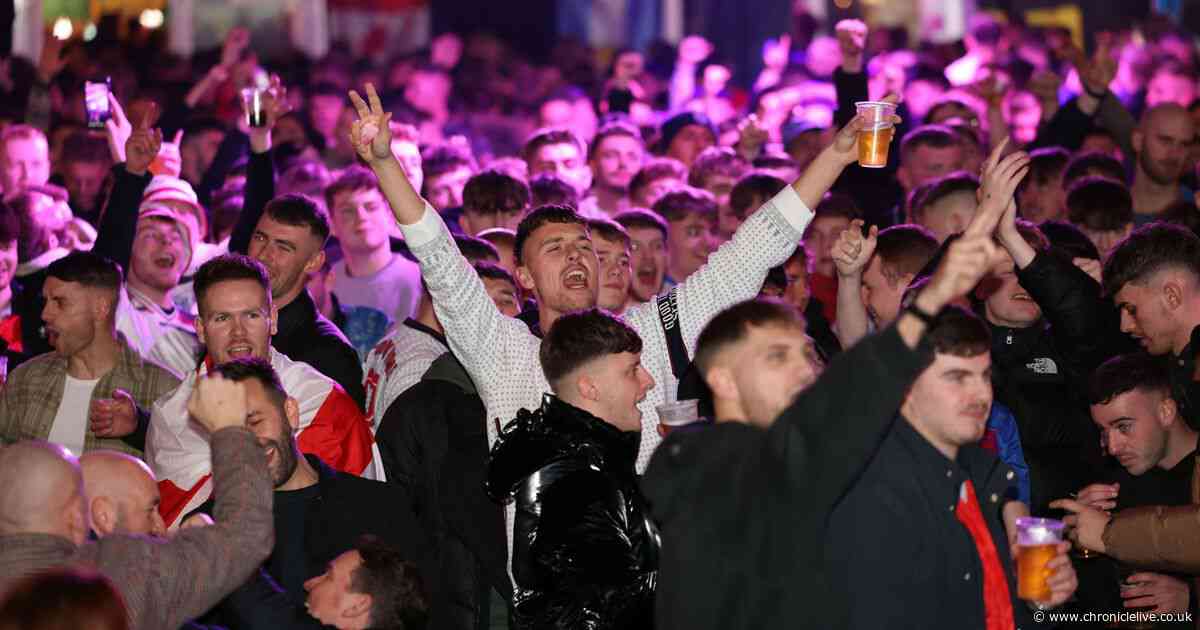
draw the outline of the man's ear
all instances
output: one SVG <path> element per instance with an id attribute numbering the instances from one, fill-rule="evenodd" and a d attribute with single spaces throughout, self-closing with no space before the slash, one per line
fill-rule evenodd
<path id="1" fill-rule="evenodd" d="M 1157 413 L 1160 425 L 1166 428 L 1179 420 L 1178 409 L 1178 405 L 1172 396 L 1168 395 L 1164 395 L 1158 406 Z"/>
<path id="2" fill-rule="evenodd" d="M 730 400 L 738 398 L 738 391 L 732 370 L 725 367 L 711 367 L 704 375 L 705 381 L 712 391 L 715 398 Z"/>
<path id="3" fill-rule="evenodd" d="M 585 400 L 596 401 L 600 399 L 600 388 L 596 382 L 591 376 L 581 374 L 567 380 L 570 385 L 576 388 L 579 395 Z"/>
<path id="4" fill-rule="evenodd" d="M 370 622 L 370 613 L 373 602 L 373 598 L 370 594 L 353 592 L 347 592 L 344 597 L 341 613 L 342 617 L 349 619 L 365 618 L 363 627 L 368 627 Z"/>
<path id="5" fill-rule="evenodd" d="M 516 268 L 517 281 L 522 289 L 528 292 L 533 293 L 535 289 L 534 279 L 526 266 L 522 265 Z"/>
<path id="6" fill-rule="evenodd" d="M 303 269 L 303 273 L 305 277 L 319 270 L 323 265 L 326 259 L 326 255 L 323 249 L 318 251 L 314 255 L 310 256 Z"/>
<path id="7" fill-rule="evenodd" d="M 1162 299 L 1167 309 L 1173 311 L 1183 306 L 1183 288 L 1177 279 L 1169 278 L 1163 282 L 1161 293 Z"/>
<path id="8" fill-rule="evenodd" d="M 286 418 L 293 431 L 293 432 L 299 429 L 300 417 L 299 407 L 297 399 L 289 397 L 285 400 L 284 409 Z"/>
<path id="9" fill-rule="evenodd" d="M 277 334 L 278 316 L 278 304 L 271 300 L 270 307 L 270 326 L 269 335 L 272 337 Z M 267 299 L 270 299 L 269 294 Z"/>
<path id="10" fill-rule="evenodd" d="M 90 513 L 91 529 L 101 538 L 110 534 L 114 531 L 116 525 L 117 517 L 116 507 L 113 502 L 106 497 L 97 497 L 91 500 L 89 508 Z"/>
<path id="11" fill-rule="evenodd" d="M 912 191 L 910 174 L 904 165 L 900 165 L 897 170 L 896 175 L 898 181 L 904 190 L 908 192 Z"/>

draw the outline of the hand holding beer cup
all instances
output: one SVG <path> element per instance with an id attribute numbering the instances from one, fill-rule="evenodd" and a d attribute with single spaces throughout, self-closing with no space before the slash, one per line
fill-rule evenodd
<path id="1" fill-rule="evenodd" d="M 1017 569 L 1018 597 L 1031 602 L 1042 608 L 1051 608 L 1061 605 L 1074 593 L 1078 584 L 1074 569 L 1067 555 L 1071 547 L 1070 543 L 1062 540 L 1063 523 L 1052 519 L 1022 517 L 1017 519 L 1016 565 Z"/>
<path id="2" fill-rule="evenodd" d="M 881 168 L 886 166 L 889 146 L 894 134 L 894 126 L 902 120 L 895 113 L 899 97 L 890 93 L 880 101 L 865 101 L 856 103 L 857 114 L 835 137 L 833 148 L 847 165 L 857 160 L 860 166 L 871 168 Z"/>

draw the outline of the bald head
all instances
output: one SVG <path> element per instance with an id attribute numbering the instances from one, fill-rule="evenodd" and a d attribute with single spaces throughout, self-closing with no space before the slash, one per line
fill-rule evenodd
<path id="1" fill-rule="evenodd" d="M 58 445 L 45 442 L 26 441 L 13 444 L 0 449 L 0 520 L 0 536 L 16 534 L 40 533 L 65 537 L 81 545 L 86 537 L 87 526 L 83 503 L 82 479 L 78 463 L 68 450 Z"/>
<path id="2" fill-rule="evenodd" d="M 159 493 L 153 473 L 144 462 L 126 454 L 114 451 L 92 451 L 80 457 L 79 461 L 82 471 L 88 510 L 93 531 L 100 537 L 116 534 L 145 535 L 161 536 L 164 531 L 163 523 L 158 514 Z"/>
<path id="3" fill-rule="evenodd" d="M 1137 154 L 1139 177 L 1144 175 L 1160 186 L 1176 185 L 1188 166 L 1188 154 L 1194 139 L 1195 129 L 1194 124 L 1186 109 L 1174 103 L 1164 103 L 1151 108 L 1144 113 L 1140 123 L 1132 138 L 1134 150 Z"/>

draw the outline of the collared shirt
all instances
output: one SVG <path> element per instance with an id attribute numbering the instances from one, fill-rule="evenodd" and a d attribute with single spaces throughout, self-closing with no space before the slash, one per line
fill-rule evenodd
<path id="1" fill-rule="evenodd" d="M 62 401 L 66 381 L 68 361 L 66 357 L 53 352 L 41 355 L 22 364 L 10 374 L 4 393 L 0 398 L 0 442 L 6 443 L 29 439 L 46 440 L 49 436 L 59 407 Z M 141 409 L 149 409 L 156 399 L 168 393 L 178 386 L 179 379 L 168 370 L 142 357 L 132 349 L 123 336 L 118 333 L 120 350 L 117 362 L 113 369 L 103 376 L 92 392 L 91 400 L 110 398 L 114 389 L 127 390 Z M 120 439 L 96 437 L 89 428 L 84 437 L 83 452 L 99 449 L 115 449 L 141 457 L 141 453 Z"/>
<path id="2" fill-rule="evenodd" d="M 971 535 L 956 516 L 956 507 L 965 480 L 970 479 L 975 487 L 981 509 L 1009 579 L 1018 627 L 1029 611 L 1015 596 L 1018 590 L 1000 511 L 1014 493 L 1015 474 L 994 456 L 975 445 L 963 446 L 955 460 L 948 459 L 902 418 L 897 420 L 872 462 L 833 513 L 830 521 L 828 555 L 834 589 L 850 593 L 850 628 L 938 628 L 953 629 L 985 627 L 982 563 Z"/>

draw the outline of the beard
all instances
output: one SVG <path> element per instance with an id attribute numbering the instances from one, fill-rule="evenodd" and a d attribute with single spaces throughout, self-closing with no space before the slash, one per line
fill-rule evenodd
<path id="1" fill-rule="evenodd" d="M 273 487 L 278 488 L 287 482 L 293 476 L 298 464 L 296 453 L 296 443 L 289 426 L 285 425 L 280 434 L 275 438 L 262 445 L 264 449 L 269 447 L 274 449 L 276 454 L 275 462 L 271 466 L 270 472 L 272 479 Z"/>
<path id="2" fill-rule="evenodd" d="M 1138 161 L 1142 169 L 1153 182 L 1161 186 L 1166 186 L 1174 184 L 1178 181 L 1182 172 L 1182 163 L 1169 163 L 1164 167 L 1162 163 L 1153 161 L 1147 158 L 1144 152 L 1138 156 Z"/>

